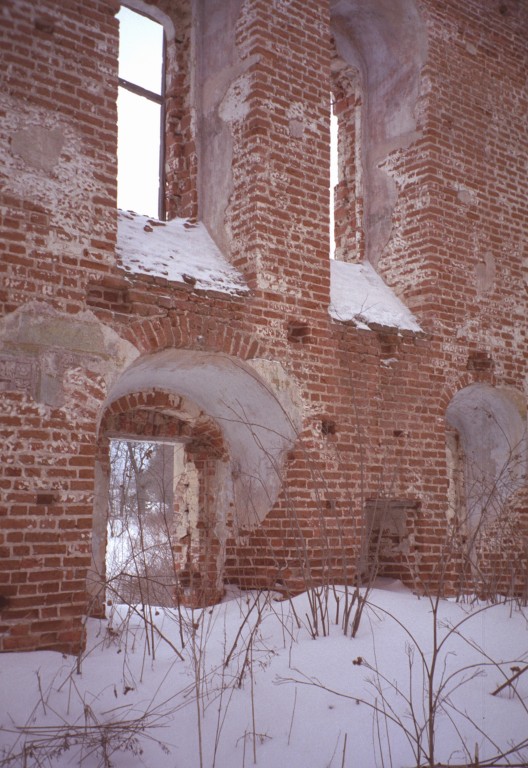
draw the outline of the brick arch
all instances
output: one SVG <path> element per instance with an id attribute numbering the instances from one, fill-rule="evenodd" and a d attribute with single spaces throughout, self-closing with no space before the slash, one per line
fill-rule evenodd
<path id="1" fill-rule="evenodd" d="M 205 413 L 187 399 L 163 390 L 153 389 L 124 396 L 112 402 L 104 412 L 99 428 L 99 451 L 104 451 L 109 440 L 113 437 L 151 439 L 184 442 L 191 451 L 202 450 L 216 459 L 226 459 L 226 449 L 220 427 Z"/>
<path id="2" fill-rule="evenodd" d="M 126 395 L 137 395 L 153 389 L 161 390 L 191 401 L 220 426 L 233 469 L 233 487 L 231 492 L 237 524 L 245 527 L 259 524 L 274 502 L 281 486 L 280 467 L 286 454 L 297 438 L 299 417 L 297 406 L 288 398 L 279 400 L 272 388 L 257 372 L 238 357 L 201 351 L 168 348 L 151 354 L 140 356 L 125 370 L 114 384 L 101 410 L 100 420 L 105 411 L 117 400 Z"/>
<path id="3" fill-rule="evenodd" d="M 478 371 L 469 370 L 459 373 L 451 383 L 446 382 L 441 390 L 438 401 L 441 412 L 445 414 L 446 410 L 453 399 L 458 393 L 464 389 L 473 385 L 481 385 L 496 389 L 506 393 L 510 393 L 513 398 L 519 397 L 522 401 L 524 397 L 518 389 L 512 386 L 508 387 L 503 387 L 494 380 L 487 377 L 482 377 Z"/>
<path id="4" fill-rule="evenodd" d="M 445 415 L 446 412 L 449 405 L 458 392 L 475 383 L 475 380 L 473 376 L 470 372 L 464 372 L 457 376 L 456 380 L 453 384 L 446 383 L 441 391 L 438 402 L 440 412 Z"/>
<path id="5" fill-rule="evenodd" d="M 94 513 L 94 554 L 94 573 L 102 573 L 104 564 L 106 500 L 109 472 L 109 440 L 110 436 L 155 437 L 185 443 L 185 449 L 210 487 L 199 508 L 204 520 L 204 551 L 208 553 L 207 566 L 195 567 L 195 573 L 209 574 L 200 587 L 208 597 L 221 589 L 227 539 L 259 526 L 275 503 L 282 485 L 282 467 L 288 453 L 297 439 L 295 406 L 282 391 L 281 402 L 271 388 L 254 369 L 236 357 L 189 350 L 167 349 L 137 358 L 113 385 L 101 410 L 99 424 L 98 488 Z"/>
<path id="6" fill-rule="evenodd" d="M 125 339 L 136 347 L 141 354 L 148 354 L 170 349 L 181 349 L 222 354 L 245 360 L 267 356 L 261 341 L 251 332 L 231 327 L 226 321 L 224 324 L 212 323 L 210 317 L 194 314 L 191 319 L 190 315 L 179 316 L 173 319 L 168 317 L 158 318 L 141 318 L 127 326 L 123 334 Z"/>

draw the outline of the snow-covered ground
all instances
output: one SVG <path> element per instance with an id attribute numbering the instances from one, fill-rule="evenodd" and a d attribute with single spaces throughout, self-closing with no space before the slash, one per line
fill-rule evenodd
<path id="1" fill-rule="evenodd" d="M 89 647 L 80 660 L 51 652 L 0 655 L 0 765 L 33 766 L 98 766 L 166 768 L 230 768 L 257 765 L 262 768 L 346 768 L 403 767 L 429 763 L 428 712 L 434 711 L 435 759 L 441 764 L 467 765 L 478 752 L 481 767 L 494 755 L 523 742 L 525 747 L 492 764 L 528 766 L 528 671 L 497 695 L 491 695 L 508 678 L 528 664 L 528 625 L 526 613 L 509 603 L 490 606 L 440 600 L 436 620 L 429 599 L 417 597 L 396 582 L 382 580 L 370 594 L 356 637 L 344 636 L 340 626 L 331 623 L 328 636 L 313 639 L 308 626 L 314 623 L 306 593 L 290 601 L 253 593 L 232 594 L 221 604 L 205 611 L 183 612 L 181 625 L 176 612 L 152 608 L 155 630 L 136 612 L 125 606 L 113 607 L 108 621 L 88 620 Z M 332 592 L 328 599 L 330 621 L 335 620 L 336 602 Z M 435 630 L 438 634 L 436 655 L 433 651 Z M 180 627 L 186 642 L 182 650 Z"/>

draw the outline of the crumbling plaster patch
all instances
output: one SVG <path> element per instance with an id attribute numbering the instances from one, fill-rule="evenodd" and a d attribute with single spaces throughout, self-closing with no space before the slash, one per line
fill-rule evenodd
<path id="1" fill-rule="evenodd" d="M 249 111 L 249 105 L 248 100 L 251 88 L 251 78 L 247 73 L 236 78 L 236 80 L 230 84 L 219 106 L 219 114 L 222 120 L 228 124 L 243 120 L 247 115 Z"/>
<path id="2" fill-rule="evenodd" d="M 26 164 L 40 170 L 50 173 L 58 163 L 64 143 L 64 136 L 61 130 L 57 128 L 48 129 L 37 125 L 32 125 L 27 129 L 18 131 L 13 134 L 11 140 L 11 150 L 16 155 L 20 155 Z"/>
<path id="3" fill-rule="evenodd" d="M 419 93 L 421 68 L 425 62 L 427 51 L 427 38 L 425 28 L 413 0 L 374 0 L 366 4 L 360 0 L 331 0 L 331 24 L 337 50 L 343 60 L 360 71 L 362 76 L 364 108 L 361 135 L 362 146 L 365 210 L 366 257 L 375 267 L 390 236 L 392 224 L 392 216 L 398 194 L 395 181 L 382 166 L 392 152 L 408 147 L 418 136 L 414 110 Z"/>
<path id="4" fill-rule="evenodd" d="M 281 362 L 259 358 L 246 361 L 246 365 L 254 369 L 260 378 L 269 385 L 271 391 L 282 407 L 286 418 L 291 424 L 296 434 L 302 429 L 303 405 L 300 386 L 285 369 Z"/>
<path id="5" fill-rule="evenodd" d="M 475 275 L 477 291 L 479 295 L 485 294 L 492 290 L 495 281 L 496 271 L 496 263 L 492 251 L 484 251 L 475 267 Z"/>
<path id="6" fill-rule="evenodd" d="M 102 324 L 89 310 L 73 316 L 60 313 L 48 304 L 41 302 L 30 302 L 0 320 L 0 350 L 16 359 L 36 361 L 38 376 L 32 394 L 37 401 L 50 406 L 62 405 L 64 399 L 63 376 L 68 369 L 81 365 L 102 376 L 107 388 L 112 384 L 119 372 L 131 364 L 139 353 L 134 346 L 121 338 L 110 328 Z"/>
<path id="7" fill-rule="evenodd" d="M 50 220 L 48 243 L 50 257 L 59 250 L 80 256 L 86 243 L 98 233 L 102 236 L 115 227 L 115 221 L 106 213 L 107 218 L 97 215 L 92 199 L 101 195 L 101 183 L 96 177 L 95 160 L 87 156 L 82 136 L 73 122 L 63 117 L 11 97 L 5 93 L 0 93 L 0 110 L 4 115 L 0 132 L 0 165 L 3 169 L 5 189 L 15 197 L 25 199 L 42 206 L 49 212 Z"/>

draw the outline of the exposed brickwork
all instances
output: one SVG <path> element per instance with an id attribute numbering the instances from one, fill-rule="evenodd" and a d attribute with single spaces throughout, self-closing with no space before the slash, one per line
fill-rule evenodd
<path id="1" fill-rule="evenodd" d="M 82 643 L 81 615 L 91 609 L 86 587 L 94 530 L 101 537 L 105 523 L 94 519 L 94 504 L 108 470 L 108 438 L 116 436 L 160 436 L 188 442 L 188 451 L 200 475 L 201 538 L 195 539 L 185 585 L 198 601 L 212 598 L 219 577 L 245 587 L 278 587 L 291 592 L 325 579 L 353 582 L 365 568 L 365 512 L 373 499 L 408 504 L 404 547 L 394 531 L 384 538 L 382 571 L 415 587 L 457 588 L 464 564 L 454 548 L 447 572 L 442 570 L 451 530 L 448 515 L 450 489 L 445 414 L 456 392 L 480 382 L 515 394 L 525 420 L 527 323 L 524 254 L 528 232 L 526 211 L 528 8 L 516 0 L 419 1 L 424 57 L 413 115 L 416 124 L 371 160 L 391 179 L 390 238 L 378 255 L 378 272 L 415 313 L 426 334 L 380 328 L 377 332 L 330 319 L 329 208 L 329 102 L 332 89 L 340 122 L 341 155 L 351 160 L 337 193 L 338 256 L 357 262 L 367 253 L 369 177 L 356 163 L 367 163 L 362 127 L 368 99 L 364 77 L 352 80 L 346 67 L 336 68 L 328 4 L 319 0 L 205 2 L 203 12 L 228 13 L 233 30 L 232 71 L 206 83 L 226 94 L 217 118 L 199 113 L 209 94 L 200 91 L 200 43 L 191 0 L 151 2 L 175 22 L 176 42 L 168 50 L 167 167 L 166 205 L 169 216 L 201 217 L 200 188 L 216 183 L 224 195 L 225 257 L 245 274 L 250 290 L 246 296 L 196 290 L 194 285 L 123 272 L 116 258 L 116 112 L 118 29 L 116 1 L 7 0 L 2 8 L 0 122 L 0 493 L 0 597 L 0 648 L 77 650 Z M 229 451 L 221 426 L 208 412 L 192 422 L 177 391 L 140 390 L 112 400 L 112 389 L 135 360 L 169 349 L 214 353 L 254 365 L 276 361 L 299 401 L 300 434 L 280 467 L 282 490 L 262 524 L 236 530 L 222 544 L 211 515 L 219 469 Z M 481 544 L 482 573 L 501 590 L 522 589 L 526 556 L 511 535 L 526 511 L 514 502 L 508 523 Z M 200 141 L 206 117 L 233 156 L 229 182 L 200 167 Z M 281 393 L 277 375 L 262 376 L 272 390 Z M 505 565 L 514 543 L 515 577 Z"/>
<path id="2" fill-rule="evenodd" d="M 362 175 L 361 131 L 362 101 L 361 76 L 358 70 L 345 65 L 335 53 L 332 62 L 332 90 L 333 112 L 337 121 L 337 147 L 339 176 L 334 192 L 334 218 L 335 258 L 346 261 L 362 262 L 365 257 L 365 236 L 363 223 L 364 209 L 364 189 Z"/>
<path id="3" fill-rule="evenodd" d="M 193 124 L 196 119 L 191 93 L 193 76 L 192 63 L 195 59 L 195 53 L 192 49 L 191 9 L 189 0 L 167 0 L 156 4 L 174 24 L 174 40 L 167 45 L 166 60 L 166 80 L 165 183 L 165 213 L 168 220 L 177 216 L 196 221 L 198 214 L 197 181 L 197 152 Z"/>

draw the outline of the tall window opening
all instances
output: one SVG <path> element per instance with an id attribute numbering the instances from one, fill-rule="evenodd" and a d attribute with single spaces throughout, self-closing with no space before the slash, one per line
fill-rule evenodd
<path id="1" fill-rule="evenodd" d="M 361 263 L 365 257 L 364 212 L 362 129 L 362 96 L 361 77 L 358 70 L 346 64 L 335 54 L 332 73 L 331 120 L 331 142 L 330 146 L 331 166 L 331 257 L 341 261 Z"/>
<path id="2" fill-rule="evenodd" d="M 165 38 L 163 26 L 149 17 L 122 6 L 117 16 L 120 24 L 118 109 L 118 208 L 133 210 L 138 213 L 164 219 L 164 181 L 165 67 Z"/>
<path id="3" fill-rule="evenodd" d="M 335 224 L 335 211 L 337 186 L 339 179 L 338 137 L 338 120 L 335 108 L 335 102 L 333 92 L 330 95 L 330 258 L 335 258 L 336 241 Z"/>

